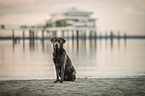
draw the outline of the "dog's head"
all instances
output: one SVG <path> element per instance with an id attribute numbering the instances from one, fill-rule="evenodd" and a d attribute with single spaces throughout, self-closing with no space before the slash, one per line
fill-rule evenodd
<path id="1" fill-rule="evenodd" d="M 63 48 L 63 44 L 67 41 L 66 40 L 60 37 L 55 37 L 50 40 L 53 44 L 53 47 L 57 49 Z"/>

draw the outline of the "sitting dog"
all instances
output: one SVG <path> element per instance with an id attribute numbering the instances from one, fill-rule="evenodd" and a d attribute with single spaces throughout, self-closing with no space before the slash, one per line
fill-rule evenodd
<path id="1" fill-rule="evenodd" d="M 76 72 L 74 67 L 73 66 L 69 57 L 66 53 L 63 47 L 63 44 L 67 41 L 62 38 L 58 37 L 55 37 L 51 39 L 51 41 L 53 44 L 53 61 L 55 65 L 56 73 L 56 77 L 57 75 L 56 81 L 53 82 L 56 83 L 59 81 L 61 82 L 59 83 L 63 83 L 63 81 L 75 81 L 76 77 Z"/>

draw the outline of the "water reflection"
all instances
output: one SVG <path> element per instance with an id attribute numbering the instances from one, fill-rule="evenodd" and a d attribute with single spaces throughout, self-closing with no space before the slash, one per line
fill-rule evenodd
<path id="1" fill-rule="evenodd" d="M 77 41 L 76 45 L 77 43 L 76 47 L 77 45 L 77 54 L 79 54 L 79 39 L 77 37 L 76 43 Z"/>
<path id="2" fill-rule="evenodd" d="M 72 62 L 75 67 L 77 71 L 77 76 L 82 77 L 112 76 L 124 76 L 139 75 L 141 71 L 143 73 L 145 69 L 144 59 L 142 58 L 145 58 L 144 52 L 145 46 L 145 41 L 135 41 L 128 40 L 127 43 L 123 39 L 117 40 L 119 39 L 113 39 L 113 42 L 109 39 L 87 39 L 89 38 L 83 39 L 85 38 L 79 39 L 70 39 L 70 37 L 64 45 L 64 47 L 72 61 Z M 24 74 L 24 78 L 31 77 L 29 78 L 34 77 L 38 78 L 43 77 L 49 78 L 51 77 L 55 77 L 54 64 L 53 66 L 52 55 L 53 50 L 51 42 L 47 40 L 42 41 L 38 40 L 33 41 L 25 40 L 25 42 L 21 41 L 20 43 L 11 43 L 13 42 L 5 43 L 1 43 L 0 41 L 0 66 L 1 64 L 0 71 L 0 78 L 1 80 L 1 75 L 9 77 L 9 76 L 13 76 L 13 78 L 22 78 Z M 144 46 L 139 46 L 142 45 Z M 13 47 L 8 47 L 11 46 Z"/>
<path id="3" fill-rule="evenodd" d="M 35 49 L 35 41 L 34 40 L 30 40 L 29 43 L 29 45 L 30 51 L 34 51 Z"/>
<path id="4" fill-rule="evenodd" d="M 126 49 L 127 42 L 125 38 L 124 42 L 124 46 Z"/>
<path id="5" fill-rule="evenodd" d="M 15 48 L 15 42 L 13 42 L 12 45 L 13 53 L 15 50 L 14 51 Z"/>
<path id="6" fill-rule="evenodd" d="M 106 50 L 108 47 L 107 48 L 108 45 L 108 40 L 106 38 L 105 42 Z"/>
<path id="7" fill-rule="evenodd" d="M 25 41 L 23 41 L 23 52 L 25 52 Z"/>
<path id="8" fill-rule="evenodd" d="M 111 49 L 113 49 L 113 39 L 109 39 L 111 40 Z"/>
<path id="9" fill-rule="evenodd" d="M 108 39 L 103 39 L 105 40 L 99 39 L 89 39 L 83 38 L 81 39 L 67 39 L 67 48 L 69 51 L 76 52 L 76 54 L 80 55 L 78 54 L 81 52 L 82 52 L 86 54 L 88 52 L 93 53 L 91 52 L 96 52 L 97 50 L 98 45 L 100 48 L 101 50 L 102 48 L 102 43 L 104 42 L 107 50 L 108 46 Z M 29 40 L 29 47 L 30 51 L 33 51 L 31 52 L 36 51 L 34 50 L 39 48 L 37 47 L 41 45 L 38 44 L 38 40 L 34 41 L 36 40 Z M 48 42 L 45 40 L 41 40 L 42 51 L 45 52 L 45 42 Z M 13 45 L 12 48 L 14 52 L 15 50 L 15 45 L 20 44 L 20 40 L 19 42 L 13 42 L 12 45 Z M 26 43 L 24 39 L 22 42 L 23 50 L 24 53 L 25 51 L 25 45 L 26 47 L 25 43 Z M 115 40 L 111 39 L 110 40 L 110 46 L 112 50 L 113 48 L 113 41 Z M 118 41 L 117 43 L 119 49 L 120 47 L 120 40 L 116 40 Z M 124 48 L 126 48 L 126 40 L 124 40 Z M 99 45 L 98 44 L 99 41 Z"/>
<path id="10" fill-rule="evenodd" d="M 45 50 L 45 46 L 44 48 L 45 44 L 44 41 L 41 41 L 42 45 L 42 50 L 44 53 Z"/>

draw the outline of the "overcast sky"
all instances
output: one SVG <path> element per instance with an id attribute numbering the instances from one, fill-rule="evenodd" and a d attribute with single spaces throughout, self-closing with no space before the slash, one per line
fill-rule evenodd
<path id="1" fill-rule="evenodd" d="M 106 32 L 110 33 L 110 30 L 112 30 L 117 34 L 118 29 L 120 32 L 120 34 L 124 34 L 124 32 L 127 32 L 127 34 L 134 35 L 145 35 L 145 0 L 0 0 L 0 24 L 8 24 L 17 25 L 26 24 L 31 25 L 36 24 L 43 23 L 50 18 L 49 14 L 58 10 L 63 9 L 61 10 L 68 8 L 75 7 L 81 10 L 93 12 L 92 18 L 97 18 L 97 28 L 98 32 L 102 32 L 103 34 Z"/>

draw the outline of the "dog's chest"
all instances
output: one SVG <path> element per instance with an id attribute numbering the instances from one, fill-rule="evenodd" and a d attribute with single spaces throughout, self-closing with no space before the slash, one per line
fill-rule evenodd
<path id="1" fill-rule="evenodd" d="M 64 61 L 63 57 L 53 57 L 53 62 L 54 60 L 55 65 L 59 66 L 63 65 Z"/>

